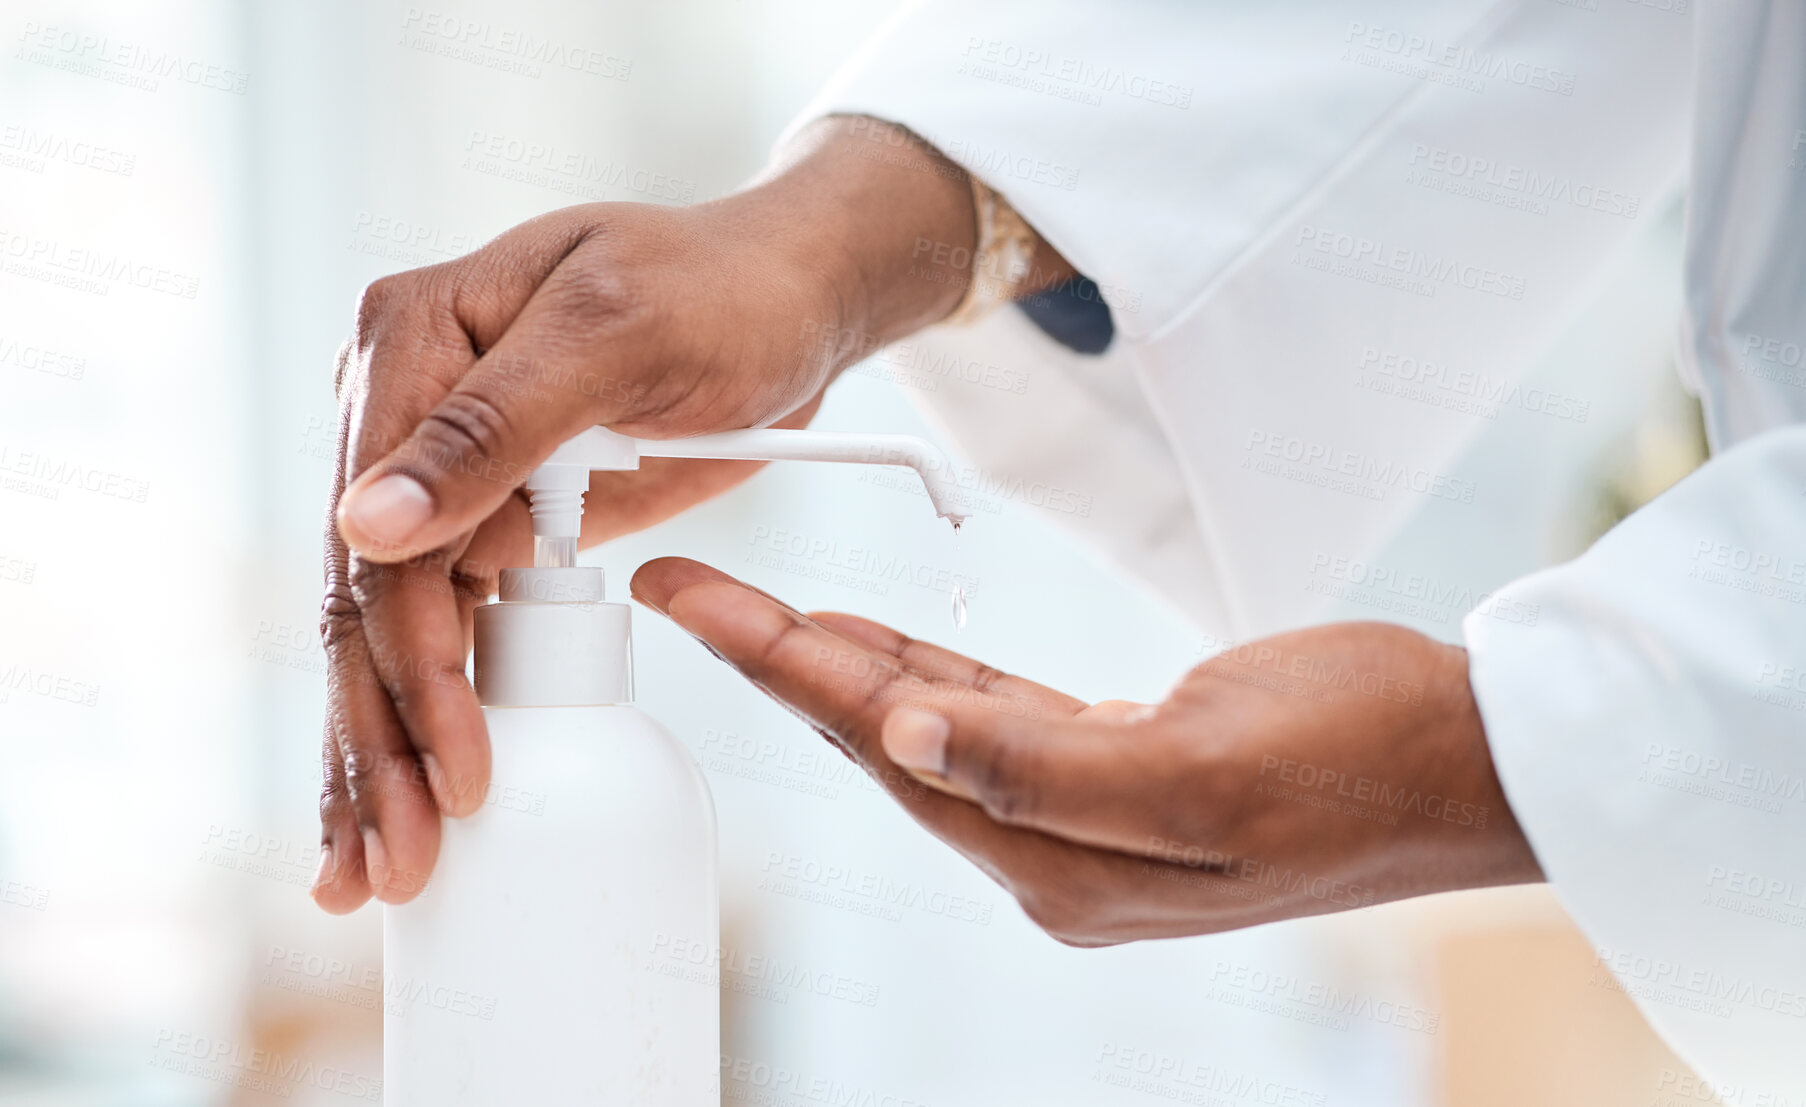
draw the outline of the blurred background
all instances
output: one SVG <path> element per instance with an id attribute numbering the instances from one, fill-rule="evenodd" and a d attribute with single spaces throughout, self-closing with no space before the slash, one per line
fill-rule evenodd
<path id="1" fill-rule="evenodd" d="M 532 214 L 591 199 L 683 203 L 722 195 L 758 168 L 778 131 L 892 6 L 888 0 L 460 1 L 456 10 L 372 0 L 285 4 L 192 0 L 143 4 L 6 0 L 0 61 L 0 1103 L 24 1105 L 330 1104 L 381 1099 L 380 909 L 334 919 L 311 906 L 325 661 L 317 639 L 320 532 L 336 440 L 330 366 L 360 288 L 378 275 L 453 258 Z M 636 613 L 640 704 L 684 738 L 708 774 L 720 814 L 723 872 L 723 1054 L 725 1100 L 800 1105 L 812 1080 L 830 1080 L 838 1102 L 886 1104 L 1654 1104 L 1693 1101 L 1684 1068 L 1653 1037 L 1542 888 L 1442 897 L 1207 938 L 1079 953 L 1045 938 L 997 887 L 923 832 L 812 735 L 655 616 Z M 1223 642 L 1221 628 L 1190 627 L 1065 537 L 1040 508 L 1004 501 L 955 540 L 917 497 L 842 468 L 786 465 L 658 529 L 584 556 L 609 572 L 614 599 L 646 558 L 675 552 L 713 562 L 804 607 L 854 610 L 1085 697 L 1150 700 Z M 1696 417 L 1665 364 L 1674 306 L 1676 216 L 1627 263 L 1613 342 L 1577 332 L 1555 368 L 1575 375 L 1610 357 L 1646 362 L 1648 391 L 1600 405 L 1601 435 L 1573 471 L 1572 511 L 1547 556 L 1563 557 L 1699 461 Z M 817 426 L 935 435 L 911 399 L 936 383 L 878 356 L 834 387 Z M 972 900 L 971 916 L 808 900 L 769 877 L 796 859 Z M 532 64 L 446 36 L 461 21 L 559 43 L 603 59 L 584 70 Z M 82 277 L 31 260 L 81 252 L 110 262 Z M 971 601 L 966 629 L 951 626 L 948 590 L 959 581 Z M 160 77 L 116 59 L 167 55 L 183 63 Z M 1460 611 L 1413 625 L 1455 639 Z"/>

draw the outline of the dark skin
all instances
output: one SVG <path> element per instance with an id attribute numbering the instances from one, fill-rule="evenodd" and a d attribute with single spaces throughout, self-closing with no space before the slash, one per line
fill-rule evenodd
<path id="1" fill-rule="evenodd" d="M 977 225 L 965 174 L 907 132 L 869 119 L 829 118 L 808 129 L 757 182 L 722 200 L 681 209 L 635 204 L 589 204 L 550 213 L 507 232 L 465 258 L 380 279 L 362 294 L 353 338 L 341 349 L 335 378 L 341 413 L 339 465 L 327 521 L 322 635 L 330 665 L 322 798 L 322 861 L 312 894 L 325 910 L 347 913 L 374 896 L 395 904 L 417 895 L 436 861 L 441 813 L 458 818 L 479 809 L 489 783 L 490 755 L 481 710 L 463 674 L 474 608 L 492 593 L 500 567 L 532 564 L 531 535 L 521 481 L 564 440 L 592 424 L 643 437 L 670 438 L 752 426 L 805 426 L 837 373 L 877 348 L 945 317 L 959 301 L 969 274 L 923 250 L 923 242 L 963 248 L 967 267 Z M 748 478 L 758 463 L 650 458 L 636 471 L 593 475 L 582 525 L 585 547 L 659 522 Z M 1036 258 L 1036 287 L 1071 277 L 1073 269 L 1043 245 Z"/>
<path id="2" fill-rule="evenodd" d="M 338 365 L 340 464 L 327 526 L 324 636 L 329 662 L 320 870 L 312 895 L 329 912 L 410 900 L 423 888 L 437 857 L 441 819 L 479 810 L 489 782 L 489 745 L 480 708 L 463 674 L 474 608 L 491 594 L 500 567 L 531 564 L 531 534 L 520 482 L 566 438 L 593 424 L 656 439 L 751 426 L 805 426 L 836 374 L 875 349 L 945 317 L 962 296 L 970 263 L 976 221 L 965 175 L 915 138 L 874 120 L 839 118 L 815 125 L 756 183 L 726 199 L 681 210 L 624 204 L 583 205 L 532 220 L 458 261 L 387 277 L 367 289 Z M 1339 624 L 1280 635 L 1205 662 L 1159 704 L 1086 703 L 848 614 L 805 615 L 698 562 L 661 558 L 635 574 L 634 592 L 816 728 L 882 782 L 914 777 L 929 787 L 894 790 L 914 818 L 999 880 L 1055 938 L 1084 946 L 1218 930 L 1434 892 L 1541 879 L 1493 771 L 1461 650 L 1387 624 Z M 582 525 L 584 547 L 655 524 L 746 479 L 758 463 L 648 459 L 639 471 L 593 475 Z M 1071 278 L 1074 269 L 1042 242 L 1026 292 Z"/>
<path id="3" fill-rule="evenodd" d="M 665 557 L 644 565 L 632 579 L 635 599 L 672 619 L 723 661 L 809 724 L 881 782 L 908 773 L 934 790 L 890 789 L 913 818 L 997 880 L 1041 927 L 1062 942 L 1085 946 L 1211 932 L 1444 891 L 1542 880 L 1542 874 L 1500 790 L 1467 679 L 1465 651 L 1393 625 L 1373 623 L 1334 624 L 1276 636 L 1210 659 L 1189 672 L 1159 705 L 1083 701 L 851 614 L 803 613 L 704 564 Z"/>

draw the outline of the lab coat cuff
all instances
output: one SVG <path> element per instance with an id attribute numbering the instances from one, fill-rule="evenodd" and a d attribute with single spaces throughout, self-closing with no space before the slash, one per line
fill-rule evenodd
<path id="1" fill-rule="evenodd" d="M 1464 620 L 1470 679 L 1504 793 L 1556 895 L 1591 942 L 1598 960 L 1593 983 L 1625 993 L 1696 1069 L 1797 1098 L 1803 1077 L 1778 1064 L 1806 1035 L 1806 900 L 1789 907 L 1785 890 L 1806 884 L 1806 675 L 1806 472 L 1806 426 L 1756 437 L 1713 461 L 1615 528 L 1579 559 L 1514 583 Z"/>

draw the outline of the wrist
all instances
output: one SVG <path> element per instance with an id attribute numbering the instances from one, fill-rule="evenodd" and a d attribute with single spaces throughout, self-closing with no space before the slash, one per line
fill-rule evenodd
<path id="1" fill-rule="evenodd" d="M 902 127 L 866 117 L 834 116 L 814 122 L 783 150 L 761 181 L 734 199 L 760 214 L 760 222 L 775 229 L 787 272 L 812 291 L 829 324 L 854 337 L 849 361 L 945 318 L 960 301 L 969 280 L 978 225 L 966 172 Z"/>
<path id="2" fill-rule="evenodd" d="M 1459 646 L 1441 645 L 1442 657 L 1435 685 L 1438 726 L 1450 764 L 1464 766 L 1465 789 L 1490 810 L 1485 828 L 1477 835 L 1457 836 L 1471 848 L 1469 863 L 1464 866 L 1465 888 L 1542 881 L 1545 877 L 1509 804 L 1493 762 L 1483 723 L 1469 678 L 1467 651 Z"/>

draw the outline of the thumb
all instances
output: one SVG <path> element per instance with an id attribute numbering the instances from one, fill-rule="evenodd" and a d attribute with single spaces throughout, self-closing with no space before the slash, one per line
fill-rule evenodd
<path id="1" fill-rule="evenodd" d="M 880 734 L 885 753 L 896 763 L 929 785 L 977 803 L 993 820 L 1107 848 L 1132 849 L 1145 837 L 1149 797 L 1125 748 L 1106 727 L 1075 720 L 1026 719 L 984 709 L 952 709 L 946 716 L 901 706 L 888 713 Z"/>
<path id="2" fill-rule="evenodd" d="M 524 344 L 505 340 L 482 358 L 395 449 L 363 471 L 341 496 L 337 513 L 338 530 L 349 547 L 367 559 L 379 562 L 400 562 L 439 547 L 472 530 L 497 509 L 563 441 L 597 421 L 588 398 L 549 383 L 582 375 L 559 372 L 555 364 L 518 352 Z"/>

